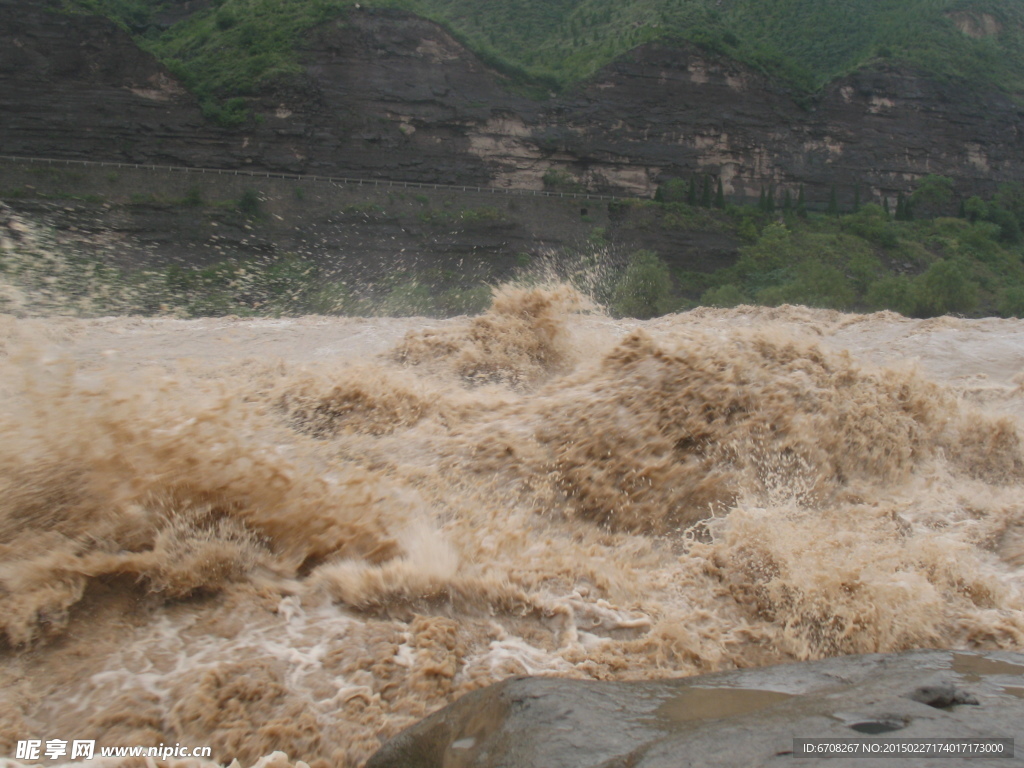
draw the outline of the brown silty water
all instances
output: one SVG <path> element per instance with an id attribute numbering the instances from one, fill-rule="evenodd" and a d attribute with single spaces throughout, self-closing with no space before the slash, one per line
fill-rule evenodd
<path id="1" fill-rule="evenodd" d="M 215 763 L 250 765 L 274 750 L 314 766 L 360 766 L 385 738 L 468 691 L 520 673 L 611 680 L 674 676 L 836 655 L 928 647 L 1024 649 L 1024 496 L 1020 434 L 1024 321 L 908 320 L 892 314 L 857 316 L 797 308 L 704 310 L 643 322 L 610 319 L 567 286 L 499 291 L 488 314 L 451 320 L 307 318 L 277 320 L 1 319 L 0 492 L 0 756 L 24 738 L 97 739 L 101 745 L 209 744 Z"/>

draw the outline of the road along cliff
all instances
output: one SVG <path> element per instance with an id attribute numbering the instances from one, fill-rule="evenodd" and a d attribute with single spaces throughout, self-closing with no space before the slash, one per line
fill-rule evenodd
<path id="1" fill-rule="evenodd" d="M 897 195 L 928 173 L 954 177 L 960 195 L 989 192 L 998 182 L 1019 178 L 1024 160 L 1020 107 L 1009 96 L 883 64 L 835 81 L 814 97 L 800 99 L 759 72 L 693 46 L 656 43 L 640 46 L 566 93 L 535 100 L 515 93 L 506 77 L 494 72 L 438 25 L 402 11 L 359 9 L 310 31 L 302 42 L 303 74 L 267 85 L 251 102 L 253 117 L 241 129 L 222 129 L 204 118 L 195 99 L 127 34 L 103 18 L 60 14 L 52 4 L 0 0 L 0 143 L 5 153 L 358 176 L 442 183 L 540 188 L 546 184 L 649 196 L 664 179 L 704 174 L 721 179 L 726 195 L 735 201 L 756 200 L 762 186 L 795 191 L 803 184 L 810 202 L 825 205 L 834 184 L 842 204 Z"/>

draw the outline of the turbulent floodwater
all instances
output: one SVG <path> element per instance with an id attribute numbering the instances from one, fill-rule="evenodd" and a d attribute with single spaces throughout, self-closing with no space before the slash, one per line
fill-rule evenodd
<path id="1" fill-rule="evenodd" d="M 487 315 L 446 321 L 309 317 L 289 320 L 0 319 L 0 756 L 22 738 L 96 739 L 105 745 L 209 744 L 216 763 L 250 765 L 275 750 L 314 766 L 359 766 L 389 736 L 468 691 L 519 673 L 606 680 L 674 676 L 834 655 L 931 647 L 1024 649 L 1024 465 L 1019 434 L 1024 411 L 1024 321 L 908 320 L 887 313 L 857 316 L 793 308 L 695 312 L 644 322 L 611 320 L 567 287 L 502 290 Z"/>

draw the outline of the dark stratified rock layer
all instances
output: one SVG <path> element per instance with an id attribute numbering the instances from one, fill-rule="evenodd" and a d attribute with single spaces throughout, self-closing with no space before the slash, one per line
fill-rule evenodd
<path id="1" fill-rule="evenodd" d="M 0 143 L 3 153 L 375 177 L 448 184 L 541 187 L 545 173 L 557 169 L 565 181 L 598 190 L 649 196 L 663 179 L 705 174 L 721 177 L 726 195 L 737 201 L 756 199 L 763 185 L 793 190 L 803 183 L 810 203 L 824 204 L 834 184 L 841 204 L 849 204 L 858 190 L 863 201 L 912 189 L 918 178 L 931 173 L 954 177 L 959 195 L 988 192 L 1000 181 L 1020 178 L 1024 170 L 1023 109 L 1002 93 L 932 79 L 901 69 L 857 72 L 828 86 L 818 97 L 798 103 L 783 88 L 749 68 L 693 48 L 649 44 L 632 51 L 571 92 L 537 101 L 512 94 L 507 82 L 435 24 L 396 10 L 358 10 L 309 32 L 301 45 L 306 74 L 268 87 L 251 105 L 261 118 L 233 131 L 206 122 L 195 100 L 152 57 L 140 51 L 127 34 L 101 18 L 65 15 L 36 0 L 0 0 Z"/>
<path id="2" fill-rule="evenodd" d="M 366 768 L 636 768 L 816 766 L 874 765 L 859 758 L 804 758 L 794 761 L 794 739 L 1015 739 L 1018 746 L 1024 744 L 1024 654 L 997 652 L 918 651 L 895 655 L 856 656 L 670 680 L 608 683 L 544 678 L 515 678 L 472 693 L 400 734 L 371 758 Z M 913 767 L 946 764 L 934 756 L 906 755 L 888 764 Z M 997 760 L 999 765 L 1024 765 L 1019 751 L 1014 758 Z M 973 764 L 970 759 L 954 758 L 960 765 Z"/>

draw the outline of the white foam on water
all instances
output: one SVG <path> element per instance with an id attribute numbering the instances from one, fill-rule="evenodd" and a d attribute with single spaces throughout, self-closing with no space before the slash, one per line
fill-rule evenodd
<path id="1" fill-rule="evenodd" d="M 384 739 L 470 690 L 519 673 L 610 680 L 682 675 L 841 654 L 929 647 L 1024 648 L 1024 466 L 1020 442 L 1024 322 L 857 316 L 799 308 L 704 310 L 643 322 L 610 320 L 567 286 L 505 289 L 485 316 L 436 322 L 419 319 L 294 318 L 286 321 L 0 318 L 0 556 L 0 754 L 21 738 L 93 738 L 105 745 L 183 743 L 213 747 L 213 764 L 272 767 L 361 765 Z"/>

